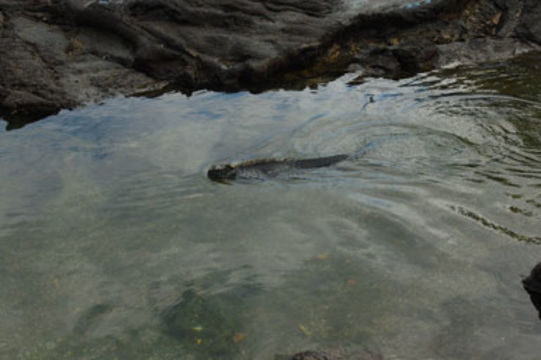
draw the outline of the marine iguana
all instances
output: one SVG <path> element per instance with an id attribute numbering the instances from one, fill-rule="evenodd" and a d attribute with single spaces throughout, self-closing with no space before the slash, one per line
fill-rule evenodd
<path id="1" fill-rule="evenodd" d="M 306 170 L 327 167 L 350 158 L 351 155 L 341 154 L 331 156 L 305 159 L 261 159 L 248 161 L 234 165 L 228 164 L 214 165 L 208 170 L 207 175 L 209 179 L 219 182 L 225 182 L 238 179 L 263 179 L 276 177 L 286 172 L 297 169 Z"/>
<path id="2" fill-rule="evenodd" d="M 262 180 L 279 177 L 280 175 L 292 172 L 295 173 L 295 170 L 308 170 L 331 166 L 345 160 L 355 160 L 363 156 L 375 145 L 372 141 L 363 145 L 360 149 L 353 153 L 349 154 L 340 154 L 322 157 L 303 159 L 294 159 L 290 158 L 278 159 L 258 159 L 246 161 L 238 164 L 220 164 L 211 166 L 207 173 L 208 179 L 218 182 L 226 182 L 234 180 Z"/>

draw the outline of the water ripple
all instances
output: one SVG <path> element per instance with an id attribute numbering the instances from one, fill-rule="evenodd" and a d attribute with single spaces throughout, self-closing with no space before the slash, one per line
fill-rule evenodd
<path id="1" fill-rule="evenodd" d="M 506 235 L 515 240 L 526 242 L 526 243 L 541 244 L 541 237 L 537 236 L 530 236 L 522 234 L 517 233 L 505 227 L 492 222 L 489 220 L 473 211 L 460 206 L 455 206 L 451 205 L 450 208 L 460 214 L 464 216 L 477 222 L 483 226 L 488 228 L 502 233 Z"/>
<path id="2" fill-rule="evenodd" d="M 354 74 L 303 92 L 274 91 L 261 94 L 200 92 L 189 98 L 173 93 L 154 99 L 119 99 L 54 116 L 14 132 L 0 134 L 0 286 L 0 349 L 11 358 L 202 358 L 225 357 L 239 359 L 268 358 L 309 349 L 381 343 L 382 357 L 412 359 L 447 358 L 481 357 L 501 351 L 524 358 L 515 349 L 538 351 L 535 333 L 527 324 L 537 320 L 519 279 L 541 256 L 541 120 L 541 80 L 533 58 L 509 63 L 447 69 L 399 81 L 374 79 L 361 85 L 349 85 Z M 204 175 L 211 163 L 275 157 L 306 158 L 346 153 L 353 157 L 331 167 L 271 181 L 227 185 L 211 183 Z"/>

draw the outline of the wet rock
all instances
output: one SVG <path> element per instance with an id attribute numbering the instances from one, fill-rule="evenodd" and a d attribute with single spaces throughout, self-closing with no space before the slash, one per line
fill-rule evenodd
<path id="1" fill-rule="evenodd" d="M 276 0 L 257 2 L 243 0 L 211 1 L 198 4 L 183 0 L 86 1 L 79 0 L 57 1 L 22 0 L 17 1 L 0 0 L 10 31 L 3 31 L 0 40 L 0 66 L 5 70 L 0 78 L 5 94 L 13 91 L 29 93 L 51 105 L 50 113 L 90 101 L 97 101 L 119 93 L 127 95 L 138 92 L 154 91 L 168 84 L 187 92 L 200 88 L 239 89 L 242 82 L 254 83 L 276 68 L 288 66 L 290 52 L 302 52 L 304 48 L 317 46 L 318 41 L 345 15 L 334 16 L 334 10 L 340 1 L 298 1 Z M 15 103 L 4 95 L 0 99 L 0 113 L 9 118 L 36 111 L 41 115 L 43 106 L 35 107 L 35 98 L 19 96 Z"/>
<path id="2" fill-rule="evenodd" d="M 492 0 L 478 0 L 470 3 L 465 9 L 464 13 L 463 28 L 469 33 L 474 33 L 480 35 L 496 35 L 502 22 L 503 10 Z"/>
<path id="3" fill-rule="evenodd" d="M 398 60 L 394 55 L 391 50 L 385 47 L 375 47 L 365 52 L 360 53 L 355 57 L 355 61 L 363 66 L 364 70 L 362 77 L 383 77 L 398 78 L 401 72 L 401 66 Z"/>
<path id="4" fill-rule="evenodd" d="M 496 39 L 498 38 L 489 37 L 487 38 L 476 38 L 468 39 L 461 43 L 454 42 L 446 44 L 437 45 L 438 57 L 436 68 L 448 65 L 454 63 L 459 63 L 469 65 L 486 61 L 497 61 L 507 59 L 538 48 L 513 38 Z"/>
<path id="5" fill-rule="evenodd" d="M 44 31 L 50 29 L 34 21 L 20 17 L 5 19 L 5 27 L 0 40 L 0 67 L 5 70 L 0 73 L 0 108 L 4 113 L 24 115 L 28 114 L 47 115 L 55 112 L 64 107 L 73 107 L 76 103 L 58 82 L 59 76 L 52 71 L 49 63 L 57 60 L 53 50 L 46 47 L 57 39 Z M 39 47 L 35 46 L 45 38 L 50 39 L 51 43 L 45 43 Z M 21 35 L 17 34 L 18 30 L 22 30 Z"/>
<path id="6" fill-rule="evenodd" d="M 538 44 L 541 44 L 541 2 L 534 0 L 525 0 L 523 6 L 522 10 L 520 14 L 520 24 L 517 28 L 517 34 L 519 37 L 523 37 Z"/>
<path id="7" fill-rule="evenodd" d="M 355 58 L 356 62 L 364 66 L 365 71 L 362 77 L 385 77 L 397 79 L 411 76 L 419 72 L 430 70 L 434 67 L 439 55 L 437 48 L 432 42 L 420 40 L 416 43 L 407 41 L 409 42 L 395 46 L 381 46 L 375 47 L 366 52 L 357 54 Z"/>
<path id="8" fill-rule="evenodd" d="M 15 128 L 23 124 L 57 112 L 63 108 L 70 108 L 83 103 L 101 100 L 119 93 L 128 94 L 163 86 L 164 82 L 148 77 L 143 73 L 134 71 L 123 65 L 130 63 L 130 50 L 126 50 L 126 45 L 113 34 L 106 34 L 102 31 L 97 32 L 93 29 L 67 30 L 60 25 L 55 25 L 44 22 L 41 12 L 22 11 L 14 12 L 5 21 L 5 28 L 0 40 L 0 67 L 7 70 L 0 73 L 0 114 L 10 121 L 10 128 Z"/>
<path id="9" fill-rule="evenodd" d="M 496 42 L 512 39 L 516 42 L 513 46 L 530 43 L 526 48 L 535 48 L 535 44 L 541 44 L 541 3 L 535 0 L 426 0 L 415 2 L 389 0 L 374 2 L 354 2 L 343 0 L 216 0 L 202 1 L 174 0 L 0 0 L 0 68 L 0 114 L 11 121 L 21 115 L 37 117 L 92 101 L 98 101 L 117 94 L 154 93 L 162 88 L 174 88 L 188 93 L 201 88 L 231 91 L 243 89 L 258 91 L 278 87 L 301 88 L 338 75 L 352 68 L 363 68 L 365 76 L 404 77 L 440 66 L 455 54 L 478 61 L 485 61 L 484 53 L 475 57 L 474 39 L 492 39 L 485 47 L 487 55 L 499 51 Z M 513 56 L 513 52 L 501 50 L 507 56 Z"/>
<path id="10" fill-rule="evenodd" d="M 406 76 L 410 76 L 414 74 L 432 69 L 439 55 L 436 46 L 431 42 L 425 39 L 422 39 L 416 42 L 408 42 L 395 49 L 391 49 L 393 54 L 400 64 L 402 73 Z"/>
<path id="11" fill-rule="evenodd" d="M 532 269 L 530 275 L 524 279 L 523 279 L 522 283 L 524 288 L 528 293 L 530 297 L 532 303 L 538 311 L 540 320 L 541 318 L 541 261 Z"/>

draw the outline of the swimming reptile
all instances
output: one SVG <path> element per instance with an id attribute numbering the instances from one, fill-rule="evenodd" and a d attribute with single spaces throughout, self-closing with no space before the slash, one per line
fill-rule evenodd
<path id="1" fill-rule="evenodd" d="M 207 175 L 209 179 L 219 182 L 224 182 L 232 180 L 241 179 L 247 180 L 252 179 L 259 179 L 272 178 L 289 171 L 298 169 L 305 170 L 327 167 L 350 158 L 351 155 L 341 154 L 331 156 L 305 159 L 263 159 L 247 161 L 236 165 L 227 164 L 221 165 L 214 165 L 208 171 Z"/>

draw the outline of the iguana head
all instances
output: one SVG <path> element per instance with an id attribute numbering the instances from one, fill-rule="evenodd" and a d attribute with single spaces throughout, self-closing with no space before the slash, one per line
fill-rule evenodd
<path id="1" fill-rule="evenodd" d="M 208 171 L 207 175 L 209 179 L 214 181 L 235 180 L 237 173 L 236 168 L 228 164 L 224 165 L 215 165 L 211 167 Z"/>

